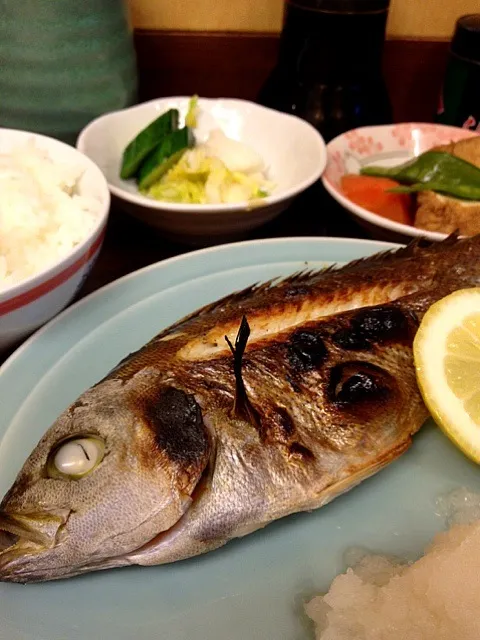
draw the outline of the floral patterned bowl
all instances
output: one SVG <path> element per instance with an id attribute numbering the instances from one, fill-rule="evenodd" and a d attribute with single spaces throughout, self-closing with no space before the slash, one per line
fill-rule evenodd
<path id="1" fill-rule="evenodd" d="M 359 173 L 361 167 L 372 164 L 390 166 L 401 164 L 435 146 L 477 135 L 475 132 L 455 127 L 425 123 L 401 123 L 403 124 L 363 127 L 349 131 L 333 139 L 327 146 L 328 157 L 326 170 L 322 177 L 323 184 L 332 197 L 338 202 L 375 238 L 400 242 L 406 242 L 415 237 L 421 236 L 434 240 L 445 239 L 445 234 L 423 230 L 410 225 L 392 221 L 368 210 L 354 203 L 341 192 L 340 181 L 344 174 Z"/>

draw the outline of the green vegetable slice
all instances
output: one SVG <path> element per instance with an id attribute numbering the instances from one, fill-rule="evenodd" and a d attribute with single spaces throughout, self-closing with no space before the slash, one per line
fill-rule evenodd
<path id="1" fill-rule="evenodd" d="M 161 143 L 162 139 L 178 129 L 179 113 L 178 109 L 170 109 L 151 123 L 138 134 L 126 147 L 123 154 L 120 176 L 123 179 L 127 179 L 136 175 L 140 166 L 147 156 Z"/>
<path id="2" fill-rule="evenodd" d="M 190 128 L 185 127 L 172 133 L 164 138 L 161 142 L 150 154 L 145 160 L 140 169 L 138 175 L 138 181 L 140 190 L 147 189 L 161 178 L 181 157 L 186 150 L 194 145 L 194 138 L 193 133 Z"/>
<path id="3" fill-rule="evenodd" d="M 385 167 L 373 166 L 361 168 L 360 174 L 365 175 L 387 177 L 410 186 L 403 186 L 390 190 L 397 192 L 415 192 L 425 190 L 431 190 L 462 199 L 471 200 L 480 200 L 480 169 L 468 162 L 449 153 L 436 151 L 427 151 L 411 161 L 396 167 Z"/>

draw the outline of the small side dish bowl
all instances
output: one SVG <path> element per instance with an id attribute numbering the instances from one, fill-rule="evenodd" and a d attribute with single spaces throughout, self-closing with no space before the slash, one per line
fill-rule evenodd
<path id="1" fill-rule="evenodd" d="M 376 239 L 405 243 L 416 237 L 422 236 L 435 241 L 443 240 L 447 234 L 420 229 L 415 226 L 393 221 L 370 211 L 358 205 L 348 198 L 341 190 L 341 178 L 346 174 L 358 174 L 361 168 L 371 165 L 390 166 L 399 165 L 438 145 L 442 145 L 479 135 L 474 131 L 443 125 L 426 123 L 400 123 L 402 124 L 362 127 L 349 131 L 333 139 L 327 146 L 327 167 L 322 177 L 323 185 L 333 198 L 347 210 L 355 220 Z"/>
<path id="2" fill-rule="evenodd" d="M 232 239 L 271 220 L 288 207 L 295 197 L 319 179 L 326 165 L 326 146 L 322 137 L 311 125 L 297 117 L 272 110 L 248 101 L 232 99 L 198 99 L 198 120 L 194 135 L 199 143 L 203 142 L 211 130 L 219 128 L 228 136 L 251 146 L 264 160 L 268 177 L 275 185 L 271 195 L 251 203 L 219 204 L 182 204 L 159 201 L 141 194 L 133 180 L 122 180 L 119 175 L 123 151 L 127 144 L 146 126 L 170 108 L 179 109 L 181 122 L 187 113 L 190 97 L 170 97 L 155 100 L 102 116 L 91 123 L 81 132 L 76 147 L 93 160 L 103 171 L 114 199 L 124 210 L 162 232 L 165 237 L 192 244 L 205 244 Z"/>
<path id="3" fill-rule="evenodd" d="M 47 154 L 51 160 L 59 165 L 78 168 L 79 178 L 75 187 L 75 193 L 90 199 L 95 208 L 95 220 L 84 238 L 69 251 L 43 268 L 37 270 L 32 276 L 0 289 L 0 351 L 12 346 L 58 314 L 75 296 L 87 277 L 100 252 L 107 222 L 110 204 L 110 196 L 107 183 L 100 169 L 86 156 L 74 148 L 53 138 L 25 131 L 0 128 L 0 156 L 5 155 L 18 148 L 33 143 L 36 149 Z M 5 231 L 3 241 L 8 236 Z"/>

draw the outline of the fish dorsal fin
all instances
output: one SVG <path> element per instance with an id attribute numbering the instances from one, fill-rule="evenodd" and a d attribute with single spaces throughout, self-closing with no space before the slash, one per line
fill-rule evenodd
<path id="1" fill-rule="evenodd" d="M 243 317 L 233 346 L 227 335 L 225 339 L 232 353 L 234 359 L 235 395 L 233 410 L 234 416 L 251 423 L 255 426 L 258 426 L 259 422 L 258 414 L 249 399 L 242 375 L 243 358 L 250 333 L 250 328 L 245 315 Z"/>
<path id="2" fill-rule="evenodd" d="M 321 275 L 326 274 L 334 268 L 340 273 L 353 272 L 357 270 L 383 266 L 400 259 L 404 259 L 414 257 L 419 254 L 433 254 L 444 251 L 447 248 L 454 245 L 461 240 L 457 232 L 453 232 L 443 240 L 439 242 L 432 241 L 422 236 L 417 237 L 411 240 L 407 245 L 392 249 L 388 249 L 373 255 L 351 261 L 340 267 L 332 264 L 321 272 L 316 275 Z"/>
<path id="3" fill-rule="evenodd" d="M 254 298 L 258 298 L 267 293 L 274 288 L 290 287 L 321 283 L 323 279 L 329 277 L 335 273 L 350 273 L 388 265 L 390 262 L 415 256 L 419 253 L 435 253 L 443 251 L 447 247 L 459 242 L 458 234 L 454 233 L 441 242 L 431 242 L 423 237 L 415 238 L 408 245 L 388 250 L 363 258 L 352 261 L 344 265 L 332 264 L 325 267 L 316 269 L 306 268 L 283 278 L 274 278 L 262 283 L 255 283 L 237 292 L 227 295 L 220 299 L 208 304 L 183 318 L 156 337 L 155 342 L 179 331 L 191 321 L 203 318 L 214 312 L 220 314 L 228 308 L 235 308 L 241 310 L 244 305 Z"/>
<path id="4" fill-rule="evenodd" d="M 436 253 L 443 250 L 447 247 L 454 245 L 459 239 L 458 234 L 452 233 L 440 242 L 431 241 L 423 236 L 416 237 L 406 245 L 398 248 L 390 249 L 362 258 L 352 261 L 339 268 L 339 272 L 347 272 L 370 267 L 385 265 L 392 261 L 413 257 L 419 253 Z"/>

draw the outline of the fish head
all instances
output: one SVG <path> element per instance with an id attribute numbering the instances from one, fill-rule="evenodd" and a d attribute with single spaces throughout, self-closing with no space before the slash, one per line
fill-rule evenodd
<path id="1" fill-rule="evenodd" d="M 142 547 L 172 527 L 185 513 L 192 501 L 191 495 L 208 461 L 209 437 L 204 427 L 200 409 L 194 398 L 180 390 L 168 387 L 145 393 L 128 393 L 120 381 L 107 381 L 91 389 L 59 417 L 32 452 L 0 506 L 0 581 L 32 582 L 67 577 L 88 571 L 130 564 L 126 554 Z M 179 427 L 184 439 L 179 441 Z"/>

